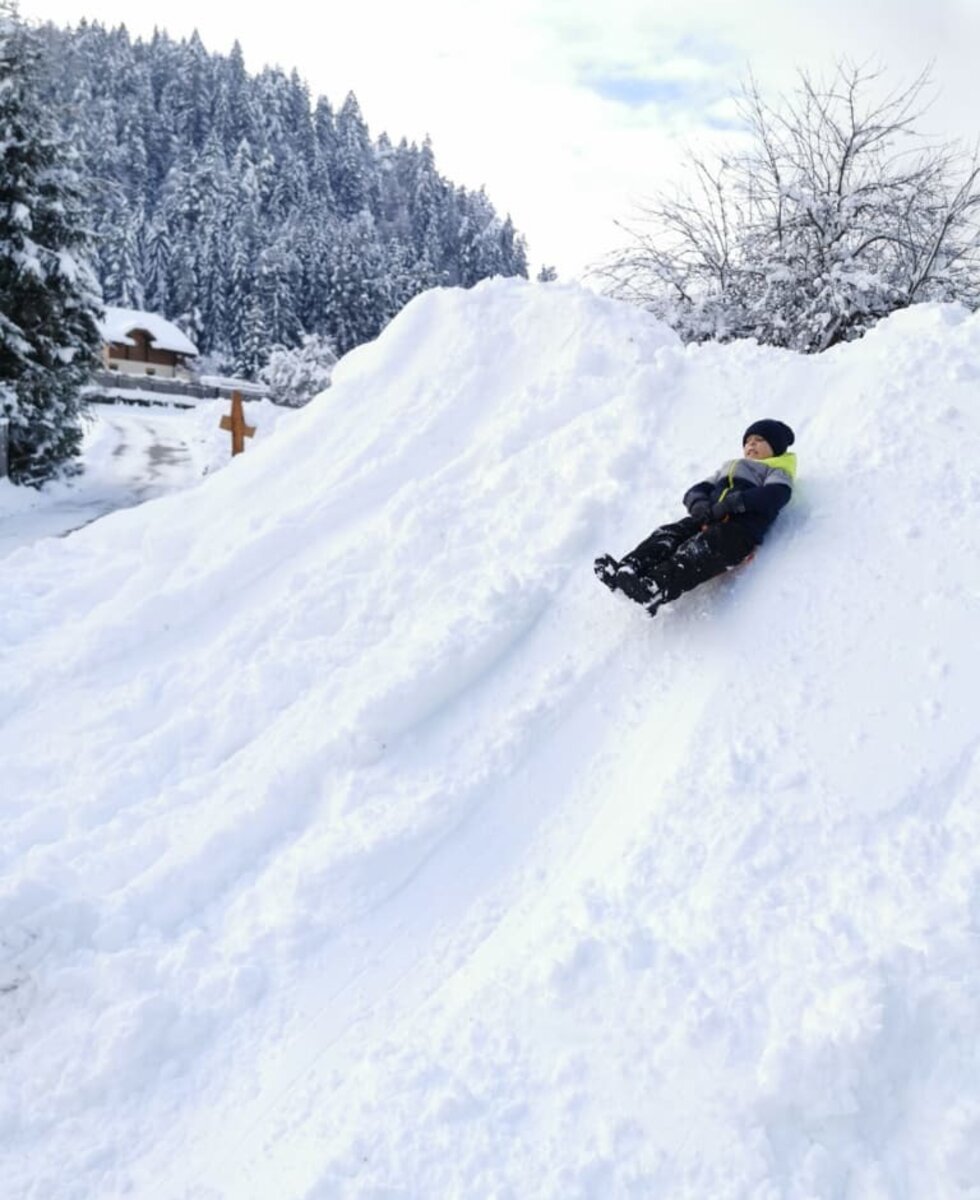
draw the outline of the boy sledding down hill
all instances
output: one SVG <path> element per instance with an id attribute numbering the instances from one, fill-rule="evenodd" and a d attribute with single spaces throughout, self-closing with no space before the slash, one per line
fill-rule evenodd
<path id="1" fill-rule="evenodd" d="M 763 539 L 782 507 L 789 501 L 796 472 L 796 455 L 787 451 L 795 436 L 790 426 L 771 418 L 753 422 L 743 434 L 743 457 L 726 463 L 714 476 L 691 487 L 682 500 L 690 516 L 658 528 L 619 562 L 607 554 L 595 559 L 595 575 L 610 589 L 623 592 L 654 615 L 660 606 L 743 561 Z"/>

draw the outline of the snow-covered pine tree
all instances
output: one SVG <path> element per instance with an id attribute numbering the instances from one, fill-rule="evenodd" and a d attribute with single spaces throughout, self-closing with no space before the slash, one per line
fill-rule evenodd
<path id="1" fill-rule="evenodd" d="M 234 362 L 235 373 L 249 379 L 255 380 L 269 353 L 270 339 L 261 304 L 257 296 L 253 295 L 245 314 L 243 331 Z"/>
<path id="2" fill-rule="evenodd" d="M 227 258 L 227 251 L 230 247 L 217 224 L 211 224 L 206 231 L 206 240 L 202 242 L 199 269 L 201 279 L 200 306 L 202 338 L 206 338 L 204 352 L 228 353 L 231 343 L 229 332 L 228 315 L 226 311 L 227 280 L 230 274 Z"/>
<path id="3" fill-rule="evenodd" d="M 414 169 L 408 184 L 411 188 L 410 202 L 412 239 L 418 254 L 431 253 L 439 238 L 440 225 L 444 217 L 444 199 L 445 185 L 436 171 L 431 142 L 427 136 L 413 163 Z"/>
<path id="4" fill-rule="evenodd" d="M 498 242 L 500 250 L 501 264 L 501 273 L 505 276 L 519 275 L 526 278 L 528 274 L 527 247 L 525 239 L 517 233 L 509 213 L 499 228 Z"/>
<path id="5" fill-rule="evenodd" d="M 117 209 L 118 216 L 113 235 L 104 248 L 104 255 L 108 263 L 106 274 L 105 294 L 109 303 L 123 307 L 141 309 L 145 303 L 141 266 L 142 257 L 139 244 L 140 234 L 144 226 L 139 214 L 130 214 L 125 204 L 121 203 Z"/>
<path id="6" fill-rule="evenodd" d="M 299 304 L 297 314 L 303 330 L 324 330 L 327 326 L 329 307 L 329 268 L 333 253 L 333 247 L 336 236 L 335 223 L 328 210 L 323 210 L 319 221 L 310 214 L 302 222 L 303 236 L 297 250 L 301 266 L 301 278 Z"/>
<path id="7" fill-rule="evenodd" d="M 387 257 L 371 214 L 365 211 L 352 221 L 341 226 L 331 266 L 330 307 L 328 319 L 328 333 L 341 354 L 377 336 L 395 312 L 387 270 Z"/>
<path id="8" fill-rule="evenodd" d="M 400 311 L 409 301 L 422 292 L 436 285 L 438 281 L 434 270 L 427 256 L 424 252 L 421 258 L 417 258 L 407 244 L 392 240 L 386 246 L 388 261 L 386 271 L 391 295 L 392 315 Z"/>
<path id="9" fill-rule="evenodd" d="M 465 214 L 459 224 L 458 245 L 455 282 L 465 287 L 470 287 L 488 274 L 497 274 L 499 270 L 499 260 L 493 240 L 485 236 L 495 216 L 483 189 L 472 193 L 461 187 L 456 192 L 459 209 Z"/>
<path id="10" fill-rule="evenodd" d="M 231 160 L 243 138 L 247 137 L 255 119 L 250 109 L 249 83 L 240 44 L 236 40 L 222 68 L 215 72 L 215 95 L 213 119 L 213 126 L 221 139 L 227 160 Z"/>
<path id="11" fill-rule="evenodd" d="M 35 33 L 23 25 L 11 0 L 0 1 L 0 261 L 0 406 L 10 421 L 10 471 L 13 481 L 37 485 L 70 468 L 82 440 L 80 389 L 95 365 L 100 339 L 97 323 L 102 308 L 97 284 L 88 264 L 90 245 L 81 215 L 81 189 L 69 147 L 62 141 L 37 93 L 40 50 Z"/>
<path id="12" fill-rule="evenodd" d="M 149 228 L 144 249 L 143 277 L 145 281 L 145 301 L 150 311 L 164 313 L 169 312 L 169 282 L 171 251 L 169 230 L 163 216 L 159 214 Z"/>
<path id="13" fill-rule="evenodd" d="M 351 218 L 366 210 L 376 213 L 378 188 L 377 171 L 368 130 L 355 95 L 350 92 L 336 118 L 337 147 L 331 180 L 333 192 L 342 217 Z"/>
<path id="14" fill-rule="evenodd" d="M 308 216 L 315 219 L 317 209 L 331 216 L 336 213 L 337 207 L 330 180 L 331 166 L 335 152 L 336 135 L 331 107 L 326 99 L 321 97 L 317 102 L 313 114 L 313 145 L 308 184 L 309 204 Z"/>
<path id="15" fill-rule="evenodd" d="M 255 295 L 264 315 L 264 324 L 268 339 L 262 360 L 274 344 L 295 346 L 303 332 L 295 308 L 295 302 L 299 300 L 302 270 L 299 258 L 294 248 L 295 229 L 287 224 L 279 238 L 260 254 L 255 286 Z"/>

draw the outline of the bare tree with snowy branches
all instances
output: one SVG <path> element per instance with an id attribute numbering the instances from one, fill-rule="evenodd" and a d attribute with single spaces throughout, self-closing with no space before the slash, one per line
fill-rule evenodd
<path id="1" fill-rule="evenodd" d="M 974 308 L 980 305 L 980 163 L 950 143 L 936 145 L 914 131 L 930 80 L 926 71 L 910 85 L 875 101 L 880 73 L 841 63 L 829 83 L 820 83 L 804 72 L 793 95 L 770 105 L 751 77 L 738 98 L 739 112 L 751 139 L 748 150 L 716 161 L 690 157 L 691 186 L 653 200 L 626 229 L 630 241 L 597 269 L 611 293 L 653 309 L 689 340 L 755 337 L 761 342 L 813 353 L 858 336 L 889 312 L 924 300 L 959 300 Z"/>

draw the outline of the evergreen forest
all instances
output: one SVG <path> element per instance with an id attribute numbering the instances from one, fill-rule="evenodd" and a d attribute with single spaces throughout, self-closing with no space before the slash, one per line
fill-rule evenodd
<path id="1" fill-rule="evenodd" d="M 324 96 L 314 100 L 300 76 L 272 67 L 250 76 L 237 42 L 229 55 L 209 54 L 197 35 L 179 42 L 159 31 L 148 41 L 130 38 L 127 29 L 83 23 L 77 29 L 40 28 L 42 97 L 76 154 L 89 225 L 95 237 L 93 266 L 107 304 L 155 311 L 175 321 L 191 336 L 210 367 L 255 377 L 274 347 L 297 347 L 306 333 L 327 337 L 339 354 L 373 338 L 414 295 L 435 285 L 469 286 L 491 275 L 527 275 L 526 246 L 509 218 L 500 219 L 485 192 L 457 186 L 440 174 L 428 138 L 422 145 L 372 136 L 353 93 L 335 110 Z"/>

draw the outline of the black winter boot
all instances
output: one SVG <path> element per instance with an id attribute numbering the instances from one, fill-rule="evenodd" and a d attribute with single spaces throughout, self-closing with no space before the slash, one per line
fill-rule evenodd
<path id="1" fill-rule="evenodd" d="M 627 565 L 618 571 L 609 586 L 614 590 L 620 591 L 639 604 L 646 606 L 653 598 L 651 581 L 644 577 L 637 574 L 631 566 Z"/>
<path id="2" fill-rule="evenodd" d="M 598 579 L 609 588 L 615 589 L 615 578 L 620 566 L 619 562 L 611 556 L 607 554 L 597 557 L 594 561 L 594 571 Z"/>

